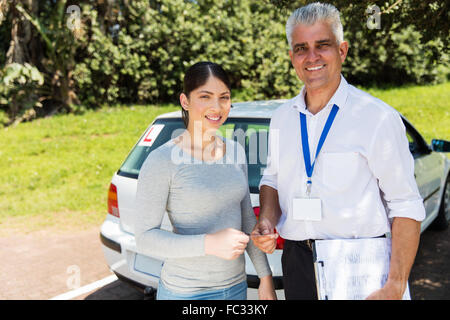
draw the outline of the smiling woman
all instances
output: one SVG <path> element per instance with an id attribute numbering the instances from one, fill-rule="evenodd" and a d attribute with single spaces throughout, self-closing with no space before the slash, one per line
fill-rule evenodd
<path id="1" fill-rule="evenodd" d="M 225 153 L 225 145 L 222 140 L 217 138 L 216 133 L 220 126 L 224 123 L 228 116 L 231 106 L 231 87 L 230 82 L 226 73 L 219 65 L 211 62 L 199 62 L 190 67 L 187 71 L 184 80 L 184 90 L 180 97 L 180 103 L 182 108 L 183 120 L 187 129 L 184 133 L 177 138 L 174 142 L 181 148 L 190 153 L 196 158 L 202 160 L 216 160 L 222 158 Z"/>
<path id="2" fill-rule="evenodd" d="M 239 143 L 218 136 L 219 127 L 227 120 L 231 105 L 231 87 L 226 73 L 219 65 L 209 62 L 200 62 L 188 69 L 184 81 L 184 92 L 180 95 L 180 99 L 186 131 L 152 151 L 142 165 L 139 173 L 136 191 L 136 209 L 135 230 L 136 246 L 139 254 L 164 259 L 157 295 L 157 300 L 188 299 L 197 300 L 222 299 L 245 300 L 247 289 L 244 252 L 248 253 L 260 278 L 260 298 L 276 298 L 267 257 L 253 245 L 248 235 L 256 222 L 250 198 L 244 149 Z M 161 224 L 166 211 L 173 226 L 173 232 L 162 229 Z M 172 155 L 181 153 L 189 161 L 175 162 Z"/>
<path id="3" fill-rule="evenodd" d="M 188 128 L 189 120 L 189 108 L 191 93 L 195 93 L 194 99 L 198 99 L 203 105 L 207 105 L 208 101 L 214 96 L 214 92 L 209 91 L 204 88 L 199 88 L 205 86 L 206 82 L 213 81 L 219 90 L 217 93 L 219 94 L 221 101 L 221 106 L 228 107 L 228 111 L 231 104 L 231 84 L 225 71 L 217 64 L 210 62 L 199 62 L 190 67 L 186 72 L 184 79 L 184 83 L 183 92 L 180 96 L 180 101 L 182 108 L 183 120 L 185 124 L 186 128 Z M 212 118 L 217 121 L 218 119 L 214 118 L 214 114 L 212 113 Z"/>

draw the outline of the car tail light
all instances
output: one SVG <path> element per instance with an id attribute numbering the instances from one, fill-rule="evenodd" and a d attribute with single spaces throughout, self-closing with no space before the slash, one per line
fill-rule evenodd
<path id="1" fill-rule="evenodd" d="M 117 188 L 112 182 L 110 185 L 110 187 L 108 193 L 108 213 L 112 215 L 120 218 L 119 210 L 118 207 Z"/>
<path id="2" fill-rule="evenodd" d="M 277 239 L 277 242 L 276 249 L 281 249 L 281 251 L 284 247 L 284 245 L 285 239 L 283 238 L 279 235 Z M 276 233 L 276 228 L 275 231 Z"/>
<path id="3" fill-rule="evenodd" d="M 260 208 L 261 207 L 253 207 L 254 213 L 257 219 L 259 218 Z"/>
<path id="4" fill-rule="evenodd" d="M 283 249 L 284 245 L 285 239 L 284 239 L 279 235 L 277 239 L 277 242 L 276 249 Z M 259 218 L 260 211 L 260 207 L 253 207 L 254 213 L 257 219 Z M 275 227 L 274 232 L 277 232 Z"/>

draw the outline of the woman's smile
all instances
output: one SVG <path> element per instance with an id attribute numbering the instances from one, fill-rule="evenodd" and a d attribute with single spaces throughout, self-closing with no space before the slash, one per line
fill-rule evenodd
<path id="1" fill-rule="evenodd" d="M 220 115 L 207 115 L 204 117 L 214 124 L 218 124 L 222 118 L 222 116 Z"/>

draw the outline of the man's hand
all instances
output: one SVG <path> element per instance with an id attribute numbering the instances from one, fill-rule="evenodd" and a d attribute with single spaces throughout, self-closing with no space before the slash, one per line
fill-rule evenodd
<path id="1" fill-rule="evenodd" d="M 371 294 L 365 299 L 368 300 L 402 300 L 404 292 L 406 288 L 406 285 L 404 285 L 400 282 L 391 281 L 387 281 L 385 285 L 381 289 L 377 290 Z"/>
<path id="2" fill-rule="evenodd" d="M 395 299 L 402 299 L 406 288 L 406 284 L 409 277 L 410 271 L 413 264 L 418 247 L 420 238 L 420 222 L 408 218 L 396 217 L 393 220 L 391 231 L 392 237 L 392 249 L 389 274 L 384 287 L 374 292 L 366 298 L 369 299 L 382 299 L 386 300 Z"/>
<path id="3" fill-rule="evenodd" d="M 260 195 L 259 195 L 261 211 L 260 212 L 259 219 L 250 236 L 255 246 L 265 253 L 273 253 L 276 247 L 276 239 L 278 238 L 278 234 L 274 233 L 274 229 L 281 215 L 281 209 L 279 205 L 278 194 L 277 190 L 271 187 L 262 184 L 260 191 Z"/>
<path id="4" fill-rule="evenodd" d="M 262 251 L 266 253 L 273 253 L 276 247 L 276 240 L 278 237 L 278 233 L 273 232 L 274 228 L 271 224 L 269 220 L 261 218 L 255 226 L 250 236 L 252 240 L 256 247 L 257 247 Z"/>

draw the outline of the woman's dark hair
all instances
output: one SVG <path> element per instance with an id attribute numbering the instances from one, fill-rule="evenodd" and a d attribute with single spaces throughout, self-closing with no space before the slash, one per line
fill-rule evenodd
<path id="1" fill-rule="evenodd" d="M 217 78 L 223 82 L 231 92 L 231 85 L 228 76 L 223 68 L 219 65 L 215 63 L 211 62 L 199 62 L 189 67 L 184 76 L 183 93 L 189 98 L 190 93 L 199 87 L 205 84 L 212 75 Z M 188 111 L 182 108 L 182 118 L 186 128 L 188 127 L 189 117 Z"/>

